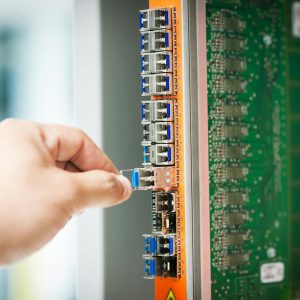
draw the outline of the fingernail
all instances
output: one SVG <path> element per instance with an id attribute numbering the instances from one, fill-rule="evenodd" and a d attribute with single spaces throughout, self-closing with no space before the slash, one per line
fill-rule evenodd
<path id="1" fill-rule="evenodd" d="M 122 175 L 118 175 L 119 180 L 122 184 L 124 188 L 123 200 L 124 199 L 128 199 L 132 192 L 132 186 L 130 182 L 126 177 Z"/>

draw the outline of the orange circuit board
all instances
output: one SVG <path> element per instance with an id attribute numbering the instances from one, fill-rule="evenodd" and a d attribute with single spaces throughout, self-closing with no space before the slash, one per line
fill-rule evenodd
<path id="1" fill-rule="evenodd" d="M 186 277 L 185 254 L 185 208 L 184 169 L 184 152 L 183 112 L 183 98 L 182 75 L 182 55 L 181 40 L 182 36 L 181 11 L 181 0 L 150 0 L 150 9 L 164 8 L 170 8 L 172 12 L 172 31 L 173 53 L 173 61 L 174 95 L 166 97 L 173 98 L 177 106 L 174 113 L 176 130 L 175 144 L 176 150 L 176 154 L 175 167 L 177 170 L 179 178 L 178 183 L 178 198 L 177 217 L 178 219 L 176 231 L 177 237 L 177 257 L 180 273 L 177 278 L 161 277 L 155 277 L 155 300 L 176 299 L 186 299 Z M 151 98 L 154 100 L 161 98 L 161 97 L 156 96 Z"/>
<path id="2" fill-rule="evenodd" d="M 149 7 L 140 11 L 141 63 L 142 99 L 141 105 L 142 111 L 143 140 L 141 144 L 143 149 L 143 160 L 142 167 L 122 172 L 130 172 L 133 189 L 138 190 L 152 190 L 152 232 L 143 235 L 144 243 L 144 278 L 155 280 L 155 299 L 160 300 L 187 299 L 187 281 L 186 228 L 185 217 L 186 213 L 185 162 L 185 136 L 183 87 L 182 22 L 182 9 L 180 0 L 150 0 Z"/>

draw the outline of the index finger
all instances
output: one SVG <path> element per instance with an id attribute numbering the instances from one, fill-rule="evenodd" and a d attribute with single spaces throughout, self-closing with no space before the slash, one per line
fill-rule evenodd
<path id="1" fill-rule="evenodd" d="M 44 141 L 48 149 L 55 161 L 64 162 L 70 161 L 79 169 L 83 171 L 97 170 L 98 169 L 119 174 L 119 171 L 109 158 L 82 130 L 62 125 L 53 124 L 42 124 L 41 128 Z"/>

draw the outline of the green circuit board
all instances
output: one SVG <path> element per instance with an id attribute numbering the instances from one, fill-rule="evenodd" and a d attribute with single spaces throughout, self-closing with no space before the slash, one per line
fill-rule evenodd
<path id="1" fill-rule="evenodd" d="M 287 67 L 287 90 L 288 118 L 289 155 L 289 174 L 290 208 L 289 219 L 290 225 L 290 240 L 289 247 L 290 269 L 290 287 L 291 295 L 290 299 L 300 299 L 300 35 L 295 36 L 293 33 L 295 22 L 293 15 L 297 13 L 295 5 L 300 9 L 300 2 L 290 0 L 286 2 L 285 12 L 286 24 L 286 45 Z M 298 18 L 300 17 L 299 13 Z"/>
<path id="2" fill-rule="evenodd" d="M 286 21 L 287 2 L 280 0 L 223 0 L 209 0 L 206 5 L 207 21 L 207 58 L 208 90 L 209 143 L 211 246 L 212 299 L 290 299 L 290 264 L 289 260 L 290 244 L 290 197 L 289 180 L 290 176 L 289 159 L 289 127 L 288 81 Z"/>

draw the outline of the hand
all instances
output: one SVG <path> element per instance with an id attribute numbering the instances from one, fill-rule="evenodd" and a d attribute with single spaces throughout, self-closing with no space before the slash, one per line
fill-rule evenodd
<path id="1" fill-rule="evenodd" d="M 130 197 L 132 189 L 129 181 L 121 175 L 108 157 L 80 130 L 60 125 L 50 125 L 10 119 L 0 123 L 0 158 L 1 162 L 0 175 L 0 264 L 7 264 L 30 254 L 41 247 L 53 237 L 67 222 L 73 216 L 86 208 L 95 206 L 108 207 L 121 203 Z"/>

